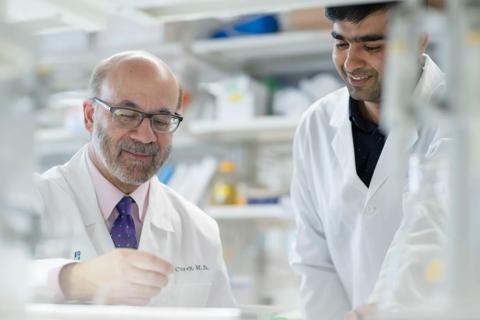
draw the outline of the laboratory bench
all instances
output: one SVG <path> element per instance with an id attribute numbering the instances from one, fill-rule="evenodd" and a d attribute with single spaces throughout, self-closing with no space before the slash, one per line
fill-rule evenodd
<path id="1" fill-rule="evenodd" d="M 295 311 L 288 314 L 280 314 L 277 309 L 267 306 L 242 306 L 238 308 L 172 308 L 150 307 L 124 306 L 98 305 L 50 304 L 28 304 L 23 308 L 17 308 L 10 311 L 0 310 L 1 319 L 30 320 L 129 320 L 300 320 Z"/>

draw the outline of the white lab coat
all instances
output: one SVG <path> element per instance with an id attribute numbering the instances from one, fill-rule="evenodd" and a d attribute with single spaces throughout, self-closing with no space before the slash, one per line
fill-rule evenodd
<path id="1" fill-rule="evenodd" d="M 356 172 L 351 126 L 349 119 L 349 94 L 347 88 L 342 88 L 317 101 L 303 116 L 295 134 L 293 151 L 294 161 L 294 170 L 291 188 L 292 205 L 296 216 L 297 230 L 291 257 L 291 265 L 302 277 L 300 292 L 302 311 L 306 320 L 321 319 L 342 319 L 345 312 L 366 303 L 377 278 L 384 258 L 394 235 L 402 220 L 402 196 L 394 192 L 394 180 L 388 178 L 394 173 L 396 161 L 393 151 L 393 145 L 399 132 L 394 130 L 389 134 L 373 175 L 369 189 L 363 184 Z M 427 154 L 433 152 L 442 139 L 436 130 L 427 128 L 411 131 L 407 142 L 408 152 Z M 443 75 L 436 65 L 426 56 L 423 72 L 416 89 L 416 94 L 423 99 L 428 99 L 443 83 Z"/>
<path id="2" fill-rule="evenodd" d="M 174 269 L 167 286 L 161 290 L 160 294 L 152 299 L 151 305 L 177 307 L 233 307 L 234 303 L 224 261 L 218 227 L 215 221 L 202 211 L 153 177 L 150 181 L 148 204 L 138 249 L 149 252 L 171 263 Z M 41 197 L 44 209 L 43 223 L 51 228 L 67 220 L 71 229 L 64 243 L 65 247 L 64 254 L 51 259 L 34 260 L 33 265 L 32 285 L 36 291 L 41 290 L 44 297 L 46 291 L 54 289 L 49 285 L 47 276 L 50 270 L 71 261 L 75 255 L 80 256 L 80 261 L 91 259 L 115 249 L 114 245 L 99 208 L 94 187 L 87 168 L 87 146 L 85 146 L 65 165 L 55 167 L 36 177 L 36 185 Z"/>
<path id="3" fill-rule="evenodd" d="M 378 311 L 385 312 L 394 312 L 424 308 L 440 302 L 445 292 L 445 277 L 447 238 L 446 230 L 449 222 L 448 210 L 449 206 L 449 153 L 452 140 L 446 139 L 435 153 L 417 163 L 417 170 L 422 173 L 416 177 L 418 186 L 414 186 L 403 195 L 404 218 L 388 250 L 373 292 L 369 298 L 369 303 L 375 303 Z"/>

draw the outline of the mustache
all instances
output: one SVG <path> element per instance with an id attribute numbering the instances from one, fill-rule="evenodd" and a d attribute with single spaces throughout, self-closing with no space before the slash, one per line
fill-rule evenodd
<path id="1" fill-rule="evenodd" d="M 160 149 L 158 145 L 152 143 L 146 144 L 145 144 L 130 140 L 124 140 L 119 143 L 119 148 L 120 150 L 124 150 L 130 152 L 142 154 L 150 156 L 156 156 L 160 151 Z"/>

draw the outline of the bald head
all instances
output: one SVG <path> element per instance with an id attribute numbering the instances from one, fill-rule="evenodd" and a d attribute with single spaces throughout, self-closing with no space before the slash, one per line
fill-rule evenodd
<path id="1" fill-rule="evenodd" d="M 181 95 L 178 81 L 168 66 L 158 58 L 148 53 L 139 51 L 129 51 L 114 55 L 102 61 L 95 67 L 90 82 L 92 93 L 96 99 L 87 99 L 84 103 L 84 119 L 85 127 L 91 134 L 90 156 L 95 165 L 106 178 L 126 194 L 130 193 L 153 176 L 168 157 L 171 147 L 172 132 L 154 130 L 152 114 L 156 114 L 156 123 L 178 119 L 176 115 Z M 137 126 L 127 125 L 127 121 L 133 117 L 132 114 L 149 114 L 148 118 L 142 117 Z M 161 114 L 164 120 L 158 120 Z"/>
<path id="2" fill-rule="evenodd" d="M 139 86 L 131 86 L 132 83 L 141 83 L 141 86 L 144 91 L 156 92 L 161 95 L 166 104 L 172 106 L 172 99 L 175 100 L 174 105 L 179 109 L 181 98 L 181 92 L 179 84 L 175 76 L 167 64 L 157 57 L 147 52 L 141 51 L 127 51 L 118 53 L 99 62 L 93 70 L 90 81 L 90 86 L 93 96 L 116 100 L 121 90 L 123 92 L 130 90 L 136 90 Z"/>

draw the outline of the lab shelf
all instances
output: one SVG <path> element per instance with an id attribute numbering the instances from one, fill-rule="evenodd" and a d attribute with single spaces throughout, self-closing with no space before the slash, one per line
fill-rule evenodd
<path id="1" fill-rule="evenodd" d="M 195 55 L 207 57 L 216 60 L 221 59 L 238 62 L 244 62 L 249 60 L 266 59 L 272 59 L 272 57 L 281 57 L 299 55 L 330 53 L 333 41 L 328 31 L 321 31 L 309 31 L 283 32 L 263 35 L 247 36 L 219 39 L 203 40 L 197 41 L 192 44 L 192 51 Z"/>
<path id="2" fill-rule="evenodd" d="M 227 17 L 245 14 L 277 12 L 322 6 L 361 3 L 367 2 L 363 0 L 228 0 L 137 0 L 95 1 L 94 0 L 70 1 L 35 0 L 37 1 L 10 1 L 7 17 L 9 21 L 20 22 L 27 21 L 38 31 L 64 27 L 92 31 L 102 30 L 107 25 L 112 14 L 120 15 L 138 23 L 149 24 L 155 24 L 172 21 L 186 21 L 196 19 Z M 376 2 L 382 0 L 368 0 L 368 2 Z"/>
<path id="3" fill-rule="evenodd" d="M 192 43 L 191 49 L 193 54 L 201 59 L 208 61 L 213 65 L 219 65 L 225 68 L 238 66 L 257 76 L 269 76 L 277 74 L 308 73 L 329 70 L 333 70 L 334 66 L 331 62 L 330 56 L 333 40 L 328 31 L 322 30 L 318 31 L 306 31 L 284 32 L 269 34 L 221 39 L 200 40 Z"/>
<path id="4" fill-rule="evenodd" d="M 295 117 L 273 116 L 260 116 L 247 121 L 199 121 L 189 125 L 189 129 L 190 133 L 197 138 L 204 139 L 227 142 L 253 141 L 262 142 L 274 142 L 291 141 L 299 118 Z"/>
<path id="5" fill-rule="evenodd" d="M 293 222 L 294 220 L 292 215 L 287 208 L 281 205 L 245 205 L 243 206 L 209 206 L 203 209 L 204 211 L 216 220 L 257 220 L 262 221 L 266 220 L 270 221 L 287 222 Z"/>
<path id="6" fill-rule="evenodd" d="M 72 155 L 82 147 L 89 140 L 89 136 L 87 132 L 73 132 L 63 128 L 50 128 L 46 129 L 40 129 L 35 132 L 34 139 L 36 146 L 36 153 L 41 158 L 49 155 L 56 154 Z"/>
<path id="7" fill-rule="evenodd" d="M 173 141 L 174 147 L 178 148 L 191 146 L 198 142 L 197 139 L 201 139 L 205 141 L 236 142 L 248 141 L 263 142 L 287 142 L 292 140 L 295 129 L 299 118 L 279 116 L 263 116 L 257 117 L 249 121 L 235 122 L 198 121 L 188 127 L 188 131 L 176 136 Z M 49 128 L 37 130 L 35 134 L 35 142 L 38 147 L 37 152 L 42 156 L 54 153 L 59 154 L 66 153 L 73 154 L 90 139 L 87 132 L 72 132 L 63 128 Z"/>
<path id="8" fill-rule="evenodd" d="M 263 12 L 278 12 L 296 9 L 331 5 L 354 4 L 365 3 L 365 0 L 298 0 L 294 1 L 288 0 L 232 0 L 228 1 L 218 0 L 165 0 L 160 3 L 155 0 L 142 0 L 136 2 L 135 7 L 152 17 L 160 21 L 169 21 L 206 18 L 213 17 L 228 17 L 235 15 Z M 382 0 L 369 0 L 369 2 L 378 2 Z"/>
<path id="9" fill-rule="evenodd" d="M 78 132 L 73 132 L 63 128 L 49 128 L 47 129 L 40 129 L 36 132 L 35 137 L 35 141 L 41 143 L 46 142 L 51 143 L 67 141 L 81 141 L 83 142 L 88 140 L 88 134 L 86 131 Z"/>
<path id="10" fill-rule="evenodd" d="M 121 50 L 144 50 L 160 57 L 168 61 L 173 61 L 182 56 L 185 52 L 183 46 L 177 43 L 163 43 L 160 45 L 156 44 L 136 45 L 126 45 L 119 48 L 85 48 L 85 50 L 81 52 L 67 52 L 68 54 L 64 52 L 55 53 L 43 56 L 40 57 L 40 66 L 47 68 L 51 66 L 57 67 L 61 65 L 71 66 L 73 64 L 72 68 L 78 68 L 86 65 L 89 73 L 93 67 L 98 61 L 99 59 L 107 57 L 120 51 Z"/>

